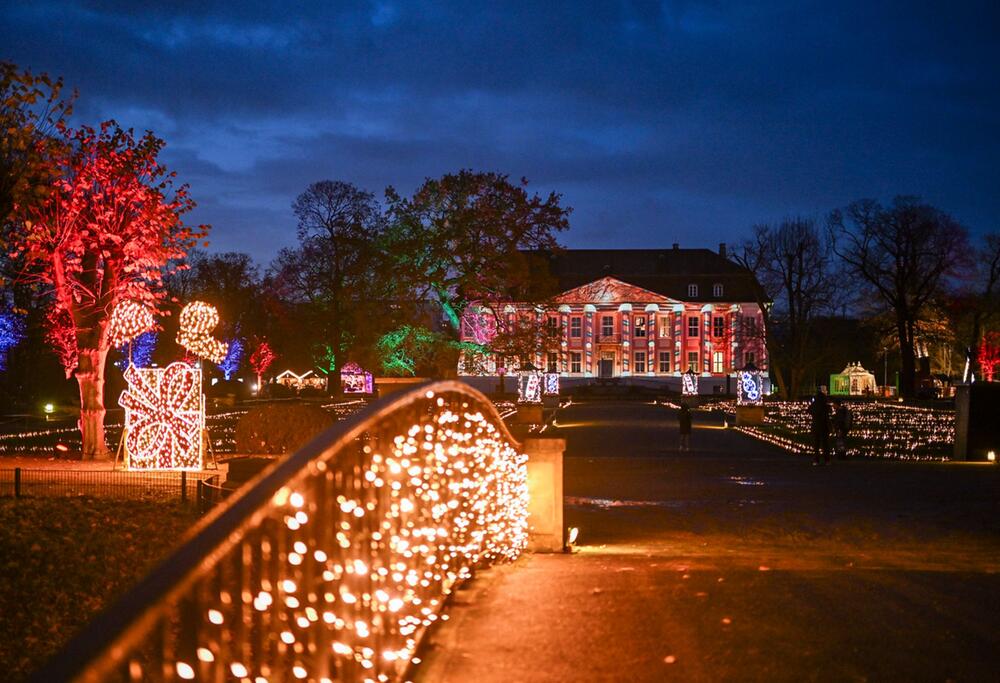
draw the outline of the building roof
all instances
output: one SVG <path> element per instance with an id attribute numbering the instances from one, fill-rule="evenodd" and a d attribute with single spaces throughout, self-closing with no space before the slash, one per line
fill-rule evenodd
<path id="1" fill-rule="evenodd" d="M 673 299 L 691 302 L 755 302 L 759 284 L 751 274 L 721 254 L 708 249 L 683 249 L 675 247 L 671 249 L 567 249 L 556 252 L 530 252 L 529 256 L 547 261 L 550 272 L 558 282 L 559 290 L 564 292 L 606 277 L 611 277 Z M 722 297 L 713 296 L 714 284 L 723 284 Z M 698 296 L 689 296 L 687 287 L 692 284 L 698 285 Z"/>

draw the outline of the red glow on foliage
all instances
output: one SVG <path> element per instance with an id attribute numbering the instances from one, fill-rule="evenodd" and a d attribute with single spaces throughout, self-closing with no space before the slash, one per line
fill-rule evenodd
<path id="1" fill-rule="evenodd" d="M 1000 374 L 1000 332 L 992 332 L 984 335 L 979 351 L 979 362 L 984 378 L 988 381 L 994 381 L 994 377 Z"/>
<path id="2" fill-rule="evenodd" d="M 254 371 L 258 376 L 262 376 L 276 359 L 277 355 L 266 340 L 260 343 L 249 358 L 249 362 Z"/>

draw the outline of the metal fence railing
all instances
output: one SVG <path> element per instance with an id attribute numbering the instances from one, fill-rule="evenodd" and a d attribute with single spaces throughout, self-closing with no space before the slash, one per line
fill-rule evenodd
<path id="1" fill-rule="evenodd" d="M 480 393 L 460 382 L 436 382 L 388 396 L 330 428 L 299 451 L 273 465 L 206 515 L 176 552 L 80 634 L 35 677 L 39 681 L 174 681 L 179 680 L 324 681 L 396 681 L 408 676 L 418 644 L 427 627 L 438 619 L 447 595 L 479 565 L 517 557 L 527 542 L 527 477 L 525 459 L 491 403 Z"/>
<path id="2" fill-rule="evenodd" d="M 64 470 L 52 469 L 8 468 L 0 470 L 0 496 L 12 496 L 16 498 L 36 497 L 91 496 L 105 498 L 129 499 L 177 500 L 184 502 L 196 499 L 202 482 L 219 482 L 219 473 L 199 471 L 163 472 L 111 470 Z"/>

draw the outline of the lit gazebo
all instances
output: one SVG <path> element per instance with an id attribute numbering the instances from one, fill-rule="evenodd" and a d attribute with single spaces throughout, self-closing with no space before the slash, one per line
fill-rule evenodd
<path id="1" fill-rule="evenodd" d="M 848 364 L 842 373 L 830 375 L 830 395 L 857 396 L 875 393 L 877 386 L 875 376 L 861 366 L 860 362 Z"/>

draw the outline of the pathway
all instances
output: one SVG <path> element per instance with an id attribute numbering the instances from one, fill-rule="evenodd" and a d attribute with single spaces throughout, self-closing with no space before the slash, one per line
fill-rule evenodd
<path id="1" fill-rule="evenodd" d="M 580 551 L 572 555 L 535 555 L 485 572 L 456 596 L 448 620 L 434 635 L 419 681 L 691 681 L 994 680 L 1000 664 L 996 633 L 1000 630 L 1000 468 L 990 466 L 852 461 L 820 467 L 722 428 L 713 417 L 697 413 L 692 453 L 677 453 L 673 411 L 649 404 L 577 404 L 561 411 L 548 435 L 568 438 L 565 481 L 567 523 L 580 528 Z"/>

